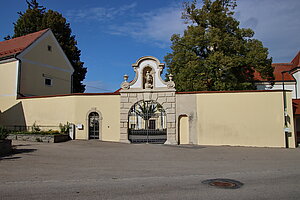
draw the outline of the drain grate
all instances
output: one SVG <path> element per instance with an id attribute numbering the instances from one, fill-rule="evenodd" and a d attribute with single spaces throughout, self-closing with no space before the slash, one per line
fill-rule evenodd
<path id="1" fill-rule="evenodd" d="M 203 184 L 208 184 L 206 185 L 213 186 L 218 188 L 229 189 L 237 189 L 244 185 L 244 184 L 238 181 L 230 179 L 210 179 L 202 181 Z"/>

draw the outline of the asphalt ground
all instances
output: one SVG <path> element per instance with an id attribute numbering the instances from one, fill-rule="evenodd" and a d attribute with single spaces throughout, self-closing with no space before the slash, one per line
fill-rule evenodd
<path id="1" fill-rule="evenodd" d="M 300 149 L 235 147 L 181 146 L 177 146 L 142 144 L 127 144 L 93 141 L 81 141 L 77 140 L 63 143 L 41 143 L 13 141 L 15 148 L 13 155 L 0 158 L 0 199 L 91 199 L 219 199 L 300 199 Z M 222 188 L 201 183 L 206 179 L 232 179 L 243 183 L 242 187 L 235 189 Z"/>

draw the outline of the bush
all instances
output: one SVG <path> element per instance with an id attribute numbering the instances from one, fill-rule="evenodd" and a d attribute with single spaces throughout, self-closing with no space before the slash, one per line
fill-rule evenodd
<path id="1" fill-rule="evenodd" d="M 41 131 L 40 126 L 36 124 L 36 122 L 34 122 L 34 124 L 32 126 L 32 130 L 33 132 L 37 132 Z"/>
<path id="2" fill-rule="evenodd" d="M 69 132 L 70 127 L 70 123 L 68 121 L 66 125 L 65 123 L 64 125 L 60 123 L 59 125 L 61 133 L 64 134 L 68 134 Z"/>
<path id="3" fill-rule="evenodd" d="M 0 127 L 0 140 L 2 140 L 6 139 L 9 133 L 9 131 L 3 127 L 1 125 Z"/>

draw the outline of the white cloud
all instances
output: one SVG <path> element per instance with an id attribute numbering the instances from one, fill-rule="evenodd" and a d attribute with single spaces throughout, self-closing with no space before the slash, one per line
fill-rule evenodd
<path id="1" fill-rule="evenodd" d="M 182 34 L 186 26 L 181 18 L 182 8 L 180 4 L 176 5 L 172 4 L 167 7 L 157 9 L 143 13 L 136 8 L 137 4 L 133 3 L 128 5 L 124 5 L 117 8 L 108 8 L 100 7 L 68 12 L 72 20 L 96 20 L 103 28 L 99 31 L 104 31 L 109 34 L 132 37 L 136 40 L 157 46 L 161 48 L 169 47 L 172 34 Z M 274 59 L 275 62 L 289 62 L 293 55 L 295 55 L 299 49 L 300 43 L 299 37 L 300 29 L 299 23 L 300 13 L 298 10 L 300 6 L 300 0 L 287 0 L 283 1 L 279 0 L 239 0 L 235 17 L 241 22 L 241 26 L 252 28 L 256 33 L 254 37 L 262 41 L 265 46 L 269 48 L 270 54 Z"/>
<path id="2" fill-rule="evenodd" d="M 299 38 L 300 30 L 299 22 L 300 14 L 299 9 L 300 5 L 300 1 L 296 0 L 287 0 L 283 1 L 277 0 L 241 0 L 237 2 L 238 4 L 237 10 L 238 12 L 236 16 L 238 20 L 240 20 L 242 27 L 247 27 L 252 28 L 255 32 L 255 38 L 263 41 L 264 45 L 268 48 L 270 53 L 273 58 L 274 62 L 290 62 L 292 58 L 298 51 L 300 46 L 300 42 Z"/>
<path id="3" fill-rule="evenodd" d="M 125 14 L 127 11 L 132 9 L 136 7 L 136 3 L 131 3 L 133 4 L 126 5 L 120 6 L 122 7 L 114 8 L 96 7 L 83 9 L 75 10 L 68 10 L 66 14 L 67 18 L 76 21 L 92 20 L 101 21 L 108 21 L 114 19 L 114 18 Z"/>
<path id="4" fill-rule="evenodd" d="M 153 44 L 162 48 L 169 46 L 171 36 L 176 33 L 177 34 L 182 34 L 186 26 L 181 18 L 181 8 L 177 7 L 171 7 L 159 9 L 158 10 L 146 13 L 140 14 L 135 20 L 124 23 L 125 24 L 111 25 L 109 26 L 108 31 L 111 34 L 123 35 L 127 35 L 132 37 L 138 40 L 143 41 L 151 42 Z"/>
<path id="5" fill-rule="evenodd" d="M 171 36 L 175 33 L 180 34 L 182 34 L 185 28 L 186 28 L 186 24 L 182 23 L 184 22 L 181 18 L 181 8 L 169 8 L 162 11 L 156 15 L 154 15 L 145 21 L 146 25 L 146 26 L 144 30 L 143 30 L 146 35 L 155 40 L 164 42 L 169 41 Z"/>
<path id="6" fill-rule="evenodd" d="M 89 22 L 93 21 L 93 23 L 98 22 L 98 23 L 106 33 L 114 35 L 123 35 L 131 37 L 141 42 L 146 42 L 162 48 L 169 47 L 171 37 L 174 33 L 178 34 L 182 34 L 186 26 L 181 18 L 182 9 L 180 6 L 181 4 L 175 6 L 172 4 L 167 7 L 153 10 L 146 12 L 137 12 L 133 9 L 138 6 L 135 2 L 131 4 L 125 5 L 118 7 L 112 7 L 108 8 L 102 7 L 89 8 L 76 10 L 69 10 L 66 14 L 67 18 L 75 22 Z"/>
<path id="7" fill-rule="evenodd" d="M 299 36 L 300 32 L 299 20 L 300 16 L 299 8 L 300 4 L 300 0 L 287 0 L 283 1 L 279 0 L 239 0 L 235 16 L 241 23 L 241 27 L 246 27 L 251 28 L 256 32 L 254 37 L 262 41 L 269 50 L 270 54 L 273 58 L 274 62 L 289 62 L 292 57 L 298 52 L 300 44 Z M 164 48 L 170 46 L 170 38 L 173 33 L 182 34 L 186 26 L 181 18 L 182 7 L 172 6 L 159 9 L 154 12 L 145 13 L 128 22 L 121 24 L 110 25 L 107 30 L 111 34 L 125 35 L 130 36 L 138 40 L 153 44 L 159 47 Z"/>

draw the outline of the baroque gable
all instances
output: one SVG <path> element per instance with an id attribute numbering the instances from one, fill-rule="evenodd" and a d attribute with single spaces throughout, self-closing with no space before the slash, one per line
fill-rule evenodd
<path id="1" fill-rule="evenodd" d="M 172 79 L 173 77 L 170 73 L 169 77 L 169 81 L 167 82 L 163 80 L 161 76 L 163 72 L 165 65 L 158 60 L 157 58 L 150 56 L 146 56 L 137 60 L 137 62 L 133 64 L 132 65 L 133 68 L 135 73 L 135 77 L 132 81 L 128 82 L 128 75 L 124 75 L 124 81 L 121 85 L 122 90 L 150 90 L 148 91 L 155 90 L 162 90 L 164 89 L 175 90 L 175 84 Z"/>

